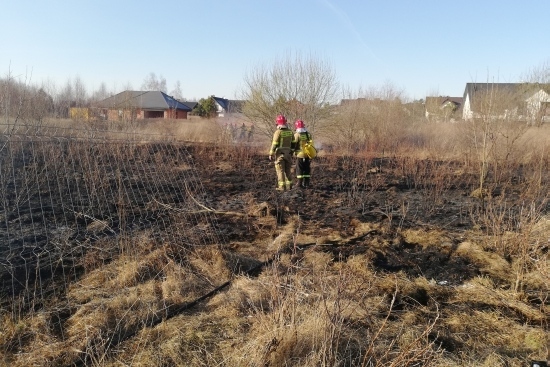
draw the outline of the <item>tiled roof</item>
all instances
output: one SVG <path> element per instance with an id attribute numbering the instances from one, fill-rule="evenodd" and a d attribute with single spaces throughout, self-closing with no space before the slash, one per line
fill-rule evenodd
<path id="1" fill-rule="evenodd" d="M 187 105 L 160 91 L 124 91 L 97 103 L 97 107 L 109 108 L 113 109 L 118 108 L 140 108 L 146 110 L 161 110 L 174 109 L 186 111 L 191 111 L 192 109 Z"/>
<path id="2" fill-rule="evenodd" d="M 242 112 L 242 108 L 245 102 L 246 101 L 238 100 L 231 100 L 219 97 L 212 96 L 213 99 L 221 106 L 224 111 L 229 112 Z"/>
<path id="3" fill-rule="evenodd" d="M 193 109 L 197 104 L 198 106 L 198 102 L 194 101 L 179 101 L 184 104 L 190 108 Z"/>

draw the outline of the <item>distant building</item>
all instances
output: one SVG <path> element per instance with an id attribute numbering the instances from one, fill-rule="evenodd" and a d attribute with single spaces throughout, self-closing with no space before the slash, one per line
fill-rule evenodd
<path id="1" fill-rule="evenodd" d="M 463 97 L 436 96 L 438 97 L 426 97 L 425 102 L 425 116 L 428 121 L 437 122 L 454 122 L 462 117 L 462 111 Z"/>
<path id="2" fill-rule="evenodd" d="M 198 102 L 194 101 L 187 101 L 177 100 L 181 103 L 187 106 L 193 110 L 198 104 Z"/>
<path id="3" fill-rule="evenodd" d="M 464 95 L 463 120 L 470 120 L 476 118 L 512 119 L 520 121 L 524 121 L 530 124 L 539 124 L 550 121 L 550 84 L 528 83 L 467 83 L 465 88 Z"/>
<path id="4" fill-rule="evenodd" d="M 375 114 L 379 114 L 383 111 L 406 111 L 404 106 L 399 98 L 390 99 L 372 98 L 367 98 L 361 97 L 354 99 L 343 99 L 340 101 L 340 105 L 335 108 L 336 113 L 339 113 L 344 110 L 357 109 L 362 111 L 365 113 Z"/>
<path id="5" fill-rule="evenodd" d="M 155 118 L 166 119 L 187 119 L 187 114 L 193 109 L 186 104 L 177 100 L 161 91 L 131 91 L 127 90 L 105 99 L 96 103 L 95 107 L 100 110 L 99 114 L 104 119 L 115 121 L 126 121 L 138 119 L 151 119 Z"/>
<path id="6" fill-rule="evenodd" d="M 233 100 L 225 99 L 220 97 L 212 96 L 217 108 L 217 117 L 230 117 L 237 114 L 241 114 L 242 112 L 245 101 L 241 100 Z"/>

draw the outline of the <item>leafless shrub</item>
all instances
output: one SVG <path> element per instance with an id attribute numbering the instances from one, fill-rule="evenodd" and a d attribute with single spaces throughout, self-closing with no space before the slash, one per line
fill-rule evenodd
<path id="1" fill-rule="evenodd" d="M 374 151 L 384 154 L 395 154 L 400 141 L 405 138 L 408 124 L 413 120 L 402 104 L 402 92 L 390 84 L 386 84 L 379 88 L 374 88 L 365 91 L 361 90 L 354 92 L 346 92 L 345 96 L 340 105 L 335 107 L 335 112 L 329 131 L 331 143 L 336 145 L 344 154 L 351 154 L 359 152 Z"/>
<path id="2" fill-rule="evenodd" d="M 476 217 L 480 219 L 480 226 L 486 230 L 488 247 L 510 261 L 515 275 L 515 279 L 512 285 L 517 292 L 523 291 L 527 274 L 531 274 L 537 267 L 545 263 L 545 249 L 547 244 L 540 232 L 535 231 L 536 226 L 540 226 L 545 220 L 543 209 L 547 203 L 547 199 L 538 204 L 536 202 L 526 203 L 520 206 L 510 206 L 502 199 L 488 201 L 485 210 Z"/>
<path id="3" fill-rule="evenodd" d="M 241 93 L 242 99 L 246 101 L 243 112 L 246 117 L 257 126 L 258 133 L 271 137 L 275 129 L 274 120 L 279 113 L 284 113 L 290 122 L 302 118 L 313 133 L 320 133 L 326 126 L 327 119 L 331 112 L 330 105 L 336 96 L 337 82 L 334 71 L 329 63 L 315 56 L 289 52 L 281 60 L 276 60 L 270 65 L 260 65 L 247 74 L 244 81 L 245 85 Z"/>
<path id="4" fill-rule="evenodd" d="M 421 204 L 426 206 L 426 212 L 432 212 L 444 202 L 447 192 L 451 189 L 464 184 L 464 178 L 456 171 L 460 168 L 455 162 L 448 160 L 422 159 L 413 156 L 411 157 L 404 156 L 396 159 L 396 165 L 407 185 L 410 189 L 421 190 L 426 193 L 426 200 Z"/>

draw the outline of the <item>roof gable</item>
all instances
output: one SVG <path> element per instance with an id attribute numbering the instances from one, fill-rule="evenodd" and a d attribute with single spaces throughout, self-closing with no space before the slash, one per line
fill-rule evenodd
<path id="1" fill-rule="evenodd" d="M 447 104 L 445 103 L 449 102 L 453 104 L 458 106 L 462 105 L 463 101 L 463 98 L 461 97 L 445 97 L 442 102 L 442 104 Z"/>
<path id="2" fill-rule="evenodd" d="M 229 100 L 224 98 L 213 96 L 212 97 L 216 103 L 220 106 L 223 111 L 231 113 L 240 112 L 242 112 L 242 108 L 245 102 L 246 101 L 238 100 Z"/>
<path id="3" fill-rule="evenodd" d="M 194 109 L 198 104 L 198 102 L 194 101 L 180 101 L 180 103 L 182 103 L 192 109 Z"/>
<path id="4" fill-rule="evenodd" d="M 222 109 L 227 111 L 228 109 L 228 105 L 229 101 L 226 99 L 219 97 L 212 96 L 213 99 Z"/>
<path id="5" fill-rule="evenodd" d="M 169 108 L 187 111 L 191 111 L 192 110 L 189 106 L 162 92 L 160 92 L 164 98 L 165 103 L 167 104 Z"/>
<path id="6" fill-rule="evenodd" d="M 461 106 L 463 102 L 463 98 L 461 97 L 437 96 L 439 97 L 426 97 L 425 101 L 425 105 L 428 107 L 440 107 L 448 103 L 450 103 L 457 106 Z"/>

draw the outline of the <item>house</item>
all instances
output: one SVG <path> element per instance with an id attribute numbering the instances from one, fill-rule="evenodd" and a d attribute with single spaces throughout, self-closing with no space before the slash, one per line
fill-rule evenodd
<path id="1" fill-rule="evenodd" d="M 125 120 L 161 118 L 164 119 L 187 119 L 187 115 L 192 109 L 187 105 L 160 91 L 131 91 L 127 90 L 105 99 L 97 103 L 96 107 L 100 109 L 100 114 L 103 119 L 112 120 Z"/>
<path id="2" fill-rule="evenodd" d="M 216 105 L 218 117 L 229 117 L 236 114 L 241 114 L 245 101 L 239 100 L 230 100 L 219 97 L 213 96 L 212 97 Z"/>
<path id="3" fill-rule="evenodd" d="M 181 103 L 187 106 L 193 110 L 198 104 L 198 102 L 194 101 L 177 100 Z"/>
<path id="4" fill-rule="evenodd" d="M 376 97 L 371 99 L 363 97 L 361 97 L 354 99 L 341 99 L 340 103 L 340 107 L 366 107 L 374 111 L 378 111 L 386 106 L 393 106 L 397 104 L 401 105 L 401 101 L 398 99 L 391 99 L 389 100 Z"/>
<path id="5" fill-rule="evenodd" d="M 501 119 L 512 119 L 520 121 L 524 121 L 530 124 L 540 124 L 544 122 L 550 121 L 550 84 L 528 83 L 467 83 L 465 89 L 464 94 L 463 119 L 468 120 L 487 117 Z"/>
<path id="6" fill-rule="evenodd" d="M 358 105 L 370 101 L 370 100 L 364 97 L 358 97 L 360 98 L 352 99 L 341 99 L 340 103 L 340 107 L 341 106 Z"/>
<path id="7" fill-rule="evenodd" d="M 437 96 L 439 97 L 426 97 L 425 102 L 425 116 L 428 121 L 443 122 L 452 122 L 461 117 L 461 110 L 463 102 L 463 98 L 461 97 Z"/>
<path id="8" fill-rule="evenodd" d="M 336 106 L 336 113 L 340 113 L 343 111 L 350 111 L 354 110 L 375 115 L 390 111 L 408 113 L 405 107 L 399 98 L 389 99 L 383 99 L 376 97 L 371 99 L 363 97 L 360 97 L 355 99 L 342 99 L 339 106 Z"/>

